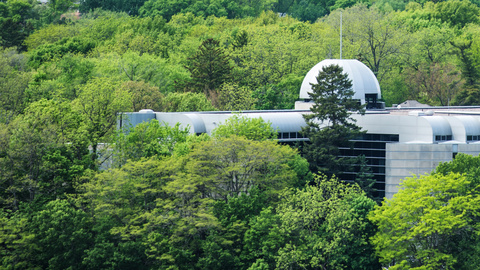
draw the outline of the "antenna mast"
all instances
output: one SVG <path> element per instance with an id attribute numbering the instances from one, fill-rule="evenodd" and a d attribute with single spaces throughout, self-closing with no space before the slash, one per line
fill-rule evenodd
<path id="1" fill-rule="evenodd" d="M 342 59 L 342 12 L 340 12 L 340 59 Z"/>

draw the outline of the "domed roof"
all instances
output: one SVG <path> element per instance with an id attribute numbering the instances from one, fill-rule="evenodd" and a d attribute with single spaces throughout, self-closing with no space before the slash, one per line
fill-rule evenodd
<path id="1" fill-rule="evenodd" d="M 311 83 L 316 85 L 317 81 L 316 78 L 324 66 L 335 64 L 343 68 L 343 72 L 347 74 L 350 80 L 352 80 L 352 87 L 355 93 L 353 99 L 361 100 L 361 104 L 365 103 L 365 94 L 377 94 L 377 99 L 381 99 L 381 93 L 378 81 L 373 72 L 364 64 L 357 60 L 351 59 L 326 59 L 315 65 L 306 75 L 302 83 L 300 91 L 300 99 L 311 99 L 308 93 L 312 92 Z"/>

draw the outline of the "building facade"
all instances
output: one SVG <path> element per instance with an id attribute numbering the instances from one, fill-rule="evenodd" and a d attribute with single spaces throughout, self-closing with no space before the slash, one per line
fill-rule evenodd
<path id="1" fill-rule="evenodd" d="M 352 81 L 356 99 L 368 108 L 364 115 L 352 113 L 357 125 L 367 132 L 362 138 L 356 138 L 354 149 L 342 149 L 342 155 L 347 156 L 365 155 L 368 165 L 372 170 L 380 196 L 391 198 L 398 190 L 401 180 L 409 176 L 429 173 L 434 170 L 439 163 L 452 160 L 456 154 L 461 153 L 476 155 L 480 154 L 480 107 L 417 107 L 413 108 L 403 107 L 384 108 L 383 103 L 379 102 L 381 95 L 378 82 L 372 72 L 364 65 L 356 60 L 324 60 L 318 64 L 307 74 L 300 90 L 300 100 L 295 103 L 295 110 L 250 111 L 240 112 L 244 116 L 254 118 L 260 117 L 271 124 L 278 132 L 278 140 L 283 143 L 289 143 L 308 140 L 302 136 L 301 131 L 306 124 L 302 115 L 310 113 L 309 109 L 312 104 L 309 99 L 308 93 L 311 89 L 311 83 L 316 83 L 314 75 L 325 65 L 336 64 L 343 66 L 344 70 Z M 119 121 L 119 127 L 125 127 L 134 126 L 144 121 L 155 120 L 170 126 L 180 123 L 182 127 L 188 127 L 193 134 L 210 133 L 220 124 L 237 112 L 178 112 L 174 113 L 156 112 L 147 109 L 136 112 L 123 114 Z M 353 180 L 356 175 L 344 176 L 346 181 Z"/>

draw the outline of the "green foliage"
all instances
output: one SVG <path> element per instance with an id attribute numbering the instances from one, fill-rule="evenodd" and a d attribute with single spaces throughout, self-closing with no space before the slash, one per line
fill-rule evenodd
<path id="1" fill-rule="evenodd" d="M 21 55 L 13 48 L 10 49 L 0 50 L 0 90 L 1 88 L 0 97 L 0 123 L 8 123 L 13 120 L 13 118 L 23 112 L 25 105 L 24 103 L 25 91 L 31 78 L 31 73 L 25 71 L 24 69 L 26 60 L 23 55 Z"/>
<path id="2" fill-rule="evenodd" d="M 3 269 L 41 269 L 33 263 L 31 255 L 40 251 L 40 249 L 34 240 L 35 235 L 28 230 L 30 221 L 24 213 L 17 212 L 13 213 L 4 209 L 0 209 L 0 266 Z"/>
<path id="3" fill-rule="evenodd" d="M 90 231 L 91 221 L 85 212 L 72 206 L 67 200 L 54 200 L 45 205 L 45 208 L 37 212 L 33 215 L 30 225 L 31 231 L 36 236 L 34 241 L 38 246 L 39 252 L 32 255 L 37 266 L 42 269 L 83 269 L 82 262 L 84 255 L 84 251 L 88 249 L 92 243 L 92 235 Z"/>
<path id="4" fill-rule="evenodd" d="M 63 57 L 57 64 L 57 66 L 60 70 L 61 74 L 58 79 L 58 83 L 64 87 L 60 87 L 56 91 L 56 96 L 64 99 L 73 100 L 77 98 L 79 94 L 79 88 L 83 85 L 87 83 L 93 76 L 94 68 L 94 64 L 90 61 L 80 56 L 74 56 L 69 54 Z"/>
<path id="5" fill-rule="evenodd" d="M 43 99 L 41 98 L 48 99 L 73 100 L 77 98 L 81 87 L 93 77 L 94 69 L 94 63 L 90 60 L 78 55 L 67 54 L 54 63 L 52 62 L 46 63 L 34 72 L 29 86 L 24 93 L 24 102 L 29 103 Z"/>
<path id="6" fill-rule="evenodd" d="M 329 14 L 329 9 L 328 2 L 333 3 L 333 1 L 320 1 L 319 0 L 317 4 L 316 1 L 311 1 L 305 0 L 303 1 L 294 1 L 294 4 L 289 8 L 288 13 L 293 17 L 298 19 L 302 21 L 309 21 L 313 23 L 319 18 Z"/>
<path id="7" fill-rule="evenodd" d="M 185 143 L 188 133 L 188 128 L 182 129 L 178 123 L 173 127 L 166 125 L 162 125 L 156 120 L 151 120 L 153 121 L 140 123 L 130 130 L 121 130 L 117 135 L 114 148 L 115 154 L 114 158 L 117 165 L 118 166 L 125 164 L 128 160 L 137 161 L 143 158 L 171 156 L 177 144 Z"/>
<path id="8" fill-rule="evenodd" d="M 138 15 L 138 11 L 143 5 L 146 0 L 120 0 L 122 1 L 114 0 L 80 0 L 79 3 L 80 3 L 79 8 L 80 12 L 85 13 L 96 9 L 100 9 L 113 11 L 118 12 L 124 12 L 130 15 L 130 16 L 134 16 Z"/>
<path id="9" fill-rule="evenodd" d="M 457 173 L 439 174 L 433 174 L 405 179 L 402 183 L 400 191 L 390 200 L 383 202 L 381 207 L 376 208 L 369 217 L 380 229 L 373 239 L 382 264 L 394 269 L 427 269 L 431 268 L 462 269 L 467 269 L 471 267 L 471 262 L 462 260 L 466 258 L 471 259 L 477 248 L 478 238 L 477 216 L 478 210 L 478 197 L 476 189 L 470 189 L 471 183 L 466 176 Z M 444 165 L 444 169 L 451 166 Z"/>
<path id="10" fill-rule="evenodd" d="M 435 14 L 434 16 L 443 22 L 445 22 L 453 27 L 464 28 L 468 23 L 473 23 L 478 24 L 479 22 L 480 8 L 476 5 L 467 0 L 466 1 L 452 0 L 448 1 L 440 2 L 435 5 Z"/>
<path id="11" fill-rule="evenodd" d="M 288 146 L 281 146 L 272 141 L 255 141 L 249 140 L 244 137 L 239 137 L 235 135 L 227 137 L 220 137 L 213 140 L 201 142 L 194 146 L 192 152 L 186 157 L 188 158 L 187 167 L 192 177 L 198 179 L 202 179 L 204 186 L 203 191 L 205 196 L 227 201 L 231 197 L 236 197 L 256 186 L 263 190 L 267 190 L 266 194 L 270 199 L 274 200 L 280 191 L 284 188 L 292 185 L 297 182 L 295 173 L 287 163 L 296 155 L 295 151 Z"/>
<path id="12" fill-rule="evenodd" d="M 249 40 L 249 38 L 248 33 L 244 30 L 242 30 L 242 31 L 234 33 L 234 39 L 233 44 L 232 44 L 234 49 L 240 49 L 248 44 Z"/>
<path id="13" fill-rule="evenodd" d="M 410 92 L 406 82 L 403 76 L 397 74 L 396 76 L 388 77 L 383 81 L 382 90 L 382 97 L 385 101 L 385 106 L 391 106 L 394 104 L 399 104 L 409 99 L 416 99 L 410 97 L 414 95 L 414 94 Z"/>
<path id="14" fill-rule="evenodd" d="M 343 11 L 343 58 L 348 59 L 357 59 L 369 67 L 376 76 L 380 83 L 389 71 L 397 65 L 398 59 L 405 55 L 409 55 L 411 40 L 410 36 L 406 31 L 405 26 L 402 22 L 396 23 L 394 19 L 396 13 L 384 13 L 374 7 L 370 8 L 364 4 L 358 4 Z M 327 22 L 339 32 L 340 11 L 335 11 L 327 18 Z"/>
<path id="15" fill-rule="evenodd" d="M 318 186 L 283 194 L 282 188 L 304 188 L 304 183 L 313 183 L 308 162 L 294 151 L 267 141 L 277 136 L 269 124 L 259 119 L 229 119 L 215 131 L 214 136 L 186 136 L 185 130 L 165 128 L 157 123 L 121 135 L 115 145 L 122 167 L 99 173 L 85 170 L 96 167 L 113 153 L 109 148 L 97 149 L 98 143 L 111 143 L 117 112 L 149 108 L 159 111 L 195 111 L 293 108 L 304 74 L 321 59 L 338 57 L 339 15 L 343 12 L 343 57 L 361 60 L 378 75 L 386 105 L 415 99 L 432 104 L 478 104 L 479 51 L 478 8 L 468 1 L 410 2 L 387 0 L 371 3 L 367 1 L 268 0 L 254 1 L 210 0 L 164 0 L 80 1 L 81 17 L 69 13 L 77 7 L 69 0 L 50 1 L 44 5 L 28 0 L 0 1 L 0 102 L 0 268 L 13 269 L 77 268 L 86 269 L 240 269 L 311 268 L 374 269 L 378 267 L 366 240 L 374 229 L 363 217 L 371 208 L 371 201 L 358 193 L 342 196 L 318 199 Z M 464 186 L 441 193 L 464 192 L 466 207 L 459 202 L 452 230 L 442 235 L 422 226 L 420 234 L 403 241 L 419 241 L 415 247 L 428 247 L 423 243 L 435 240 L 442 247 L 407 256 L 399 255 L 392 268 L 409 268 L 400 261 L 418 258 L 439 258 L 456 269 L 470 269 L 479 264 L 477 254 L 480 250 L 476 233 L 475 192 L 477 184 L 476 159 L 459 155 L 452 163 L 442 163 L 436 171 L 448 179 L 450 171 L 468 174 L 455 178 Z M 310 139 L 326 143 L 310 153 L 323 159 L 321 167 L 334 168 L 328 173 L 335 174 L 346 161 L 333 158 L 338 148 L 327 146 L 347 141 L 352 132 L 340 125 L 335 130 L 319 126 Z M 436 195 L 441 203 L 430 199 L 423 205 L 441 208 L 439 217 L 452 212 L 443 208 L 456 201 Z M 367 191 L 372 188 L 369 172 L 361 169 L 357 181 Z M 393 252 L 394 244 L 384 249 L 387 254 L 404 254 L 404 242 Z M 424 207 L 415 212 L 407 205 L 401 214 L 406 216 L 425 213 Z M 96 156 L 104 150 L 106 155 L 95 165 Z M 65 198 L 77 197 L 78 208 Z M 394 218 L 396 227 L 406 222 Z M 212 70 L 206 71 L 207 63 L 212 63 Z M 203 93 L 182 92 L 187 89 Z"/>
<path id="16" fill-rule="evenodd" d="M 227 119 L 216 128 L 212 132 L 212 136 L 216 138 L 226 138 L 232 136 L 242 136 L 250 140 L 260 140 L 258 141 L 277 139 L 277 133 L 274 129 L 269 122 L 265 122 L 262 118 L 251 118 L 244 116 L 240 114 L 234 114 Z"/>
<path id="17" fill-rule="evenodd" d="M 33 9 L 33 4 L 26 0 L 9 0 L 0 2 L 0 46 L 4 48 L 12 47 L 16 47 L 21 50 L 24 50 L 23 41 L 33 30 L 33 26 L 31 20 L 34 14 Z"/>
<path id="18" fill-rule="evenodd" d="M 190 71 L 192 80 L 191 82 L 186 84 L 186 89 L 195 91 L 196 92 L 202 92 L 209 96 L 211 92 L 216 92 L 223 83 L 230 79 L 230 75 L 232 67 L 231 66 L 229 57 L 220 46 L 220 42 L 213 39 L 207 39 L 202 44 L 194 56 L 189 58 L 186 68 Z"/>
<path id="19" fill-rule="evenodd" d="M 0 162 L 3 169 L 0 175 L 0 183 L 2 187 L 1 204 L 6 208 L 18 209 L 19 202 L 24 201 L 30 202 L 35 200 L 46 201 L 64 197 L 68 194 L 75 193 L 78 177 L 82 175 L 84 170 L 90 166 L 88 159 L 89 156 L 84 134 L 80 132 L 81 118 L 71 107 L 69 103 L 42 100 L 29 106 L 24 115 L 15 119 L 7 128 L 3 138 L 4 148 Z"/>
<path id="20" fill-rule="evenodd" d="M 47 2 L 39 7 L 40 23 L 42 25 L 53 23 L 69 23 L 73 20 L 77 20 L 80 14 L 74 14 L 78 6 L 75 1 L 71 0 L 53 0 Z"/>
<path id="21" fill-rule="evenodd" d="M 274 269 L 275 267 L 277 253 L 279 248 L 289 240 L 283 233 L 280 228 L 281 224 L 280 216 L 275 214 L 272 207 L 265 207 L 260 214 L 251 218 L 249 222 L 249 228 L 245 233 L 245 250 L 243 255 L 246 260 L 251 263 L 250 269 Z"/>
<path id="22" fill-rule="evenodd" d="M 133 252 L 120 247 L 129 243 L 137 247 L 145 254 L 137 257 L 145 264 L 163 268 L 173 267 L 181 269 L 202 268 L 221 269 L 226 265 L 233 268 L 243 267 L 243 236 L 248 228 L 248 220 L 261 212 L 262 208 L 279 199 L 277 195 L 281 189 L 295 182 L 295 171 L 288 165 L 295 153 L 291 148 L 273 143 L 250 141 L 240 137 L 231 137 L 191 142 L 190 150 L 181 156 L 177 155 L 160 159 L 150 158 L 128 162 L 119 169 L 114 169 L 97 174 L 83 185 L 85 192 L 83 200 L 97 220 L 95 231 L 100 230 L 94 246 L 86 252 L 86 261 L 99 266 L 122 265 L 118 258 L 107 258 L 108 254 L 121 254 L 126 257 Z"/>
<path id="23" fill-rule="evenodd" d="M 97 151 L 98 143 L 102 142 L 108 142 L 107 139 L 113 132 L 117 121 L 117 114 L 121 112 L 131 111 L 131 97 L 125 89 L 120 88 L 118 83 L 108 79 L 102 78 L 94 78 L 82 87 L 78 97 L 74 102 L 75 109 L 82 115 L 84 120 L 82 128 L 86 135 L 93 149 L 92 160 L 97 162 Z"/>
<path id="24" fill-rule="evenodd" d="M 249 38 L 249 42 L 241 48 L 233 50 L 231 54 L 236 66 L 233 71 L 234 80 L 241 85 L 247 85 L 250 89 L 260 91 L 273 85 L 280 87 L 276 92 L 282 91 L 288 92 L 282 96 L 287 96 L 293 108 L 294 100 L 290 99 L 292 94 L 287 91 L 291 90 L 296 87 L 294 96 L 298 96 L 298 88 L 301 84 L 301 80 L 297 81 L 299 77 L 303 78 L 310 68 L 328 55 L 327 47 L 330 42 L 330 33 L 324 26 L 299 23 L 289 17 L 279 18 L 277 14 L 267 13 L 256 19 L 256 27 L 251 26 L 248 30 Z M 268 23 L 264 25 L 264 20 L 272 20 L 274 19 L 278 21 L 275 23 Z M 268 98 L 258 94 L 259 100 L 264 100 Z"/>
<path id="25" fill-rule="evenodd" d="M 306 186 L 304 190 L 298 190 L 287 196 L 283 203 L 281 203 L 277 211 L 281 223 L 280 228 L 281 235 L 288 240 L 279 248 L 276 263 L 276 268 L 303 269 L 333 268 L 348 269 L 380 269 L 379 265 L 373 249 L 368 240 L 376 231 L 372 223 L 366 219 L 368 213 L 376 205 L 374 201 L 366 197 L 358 186 L 348 186 L 334 179 L 328 179 L 324 176 L 317 176 L 315 180 L 316 185 Z"/>
<path id="26" fill-rule="evenodd" d="M 452 161 L 440 163 L 437 167 L 434 172 L 444 175 L 448 175 L 450 173 L 454 173 L 465 174 L 467 180 L 471 182 L 469 189 L 473 189 L 479 184 L 480 184 L 479 180 L 477 176 L 480 175 L 480 159 L 478 156 L 476 157 L 462 153 L 458 153 Z"/>
<path id="27" fill-rule="evenodd" d="M 121 55 L 114 52 L 108 52 L 93 60 L 96 66 L 96 72 L 106 77 L 123 81 L 143 81 L 153 86 L 159 87 L 160 91 L 164 94 L 174 92 L 175 81 L 183 79 L 188 76 L 186 70 L 182 68 L 177 64 L 168 63 L 166 60 L 152 54 L 138 52 L 129 50 Z"/>
<path id="28" fill-rule="evenodd" d="M 263 110 L 289 109 L 293 109 L 295 101 L 298 99 L 298 90 L 303 80 L 303 77 L 290 74 L 279 83 L 275 85 L 268 85 L 261 87 L 257 88 L 254 92 L 254 96 L 257 97 L 256 109 Z"/>
<path id="29" fill-rule="evenodd" d="M 480 101 L 478 93 L 479 93 L 479 86 L 478 81 L 480 77 L 480 73 L 476 65 L 477 60 L 474 51 L 472 48 L 473 40 L 467 35 L 465 35 L 449 42 L 454 47 L 454 52 L 458 55 L 460 69 L 462 72 L 462 77 L 465 81 L 464 89 L 460 93 L 456 98 L 455 104 L 462 105 L 472 105 L 479 104 Z"/>
<path id="30" fill-rule="evenodd" d="M 374 176 L 370 167 L 368 167 L 367 162 L 367 161 L 364 155 L 357 157 L 356 168 L 357 173 L 356 174 L 354 182 L 364 191 L 369 198 L 378 200 L 382 200 L 384 198 L 381 198 L 375 197 L 377 191 L 374 187 L 375 182 Z"/>
<path id="31" fill-rule="evenodd" d="M 207 98 L 204 93 L 197 93 L 187 92 L 185 93 L 169 93 L 163 101 L 163 110 L 167 112 L 183 112 L 206 111 L 215 111 L 216 109 L 212 104 Z"/>
<path id="32" fill-rule="evenodd" d="M 121 87 L 125 89 L 129 92 L 132 97 L 132 108 L 135 113 L 143 109 L 151 109 L 157 112 L 162 110 L 162 104 L 164 97 L 160 91 L 158 87 L 152 86 L 142 81 L 129 81 L 122 83 Z"/>
<path id="33" fill-rule="evenodd" d="M 412 98 L 424 103 L 443 106 L 449 106 L 454 99 L 463 87 L 463 81 L 460 73 L 453 65 L 449 65 L 436 63 L 429 64 L 423 64 L 415 69 L 407 70 L 407 74 L 410 79 L 407 83 L 412 90 L 410 92 L 415 94 Z"/>
<path id="34" fill-rule="evenodd" d="M 75 37 L 71 38 L 65 38 L 53 44 L 48 44 L 39 46 L 38 48 L 30 52 L 30 56 L 29 63 L 33 68 L 38 68 L 42 63 L 56 59 L 56 58 L 60 58 L 64 55 L 70 53 L 76 54 L 78 53 L 82 54 L 86 54 L 92 50 L 96 45 L 94 41 L 88 39 L 82 38 Z"/>
<path id="35" fill-rule="evenodd" d="M 89 210 L 95 218 L 95 223 L 93 229 L 96 233 L 95 244 L 86 253 L 84 263 L 93 268 L 113 268 L 126 269 L 137 268 L 147 263 L 147 259 L 145 242 L 148 234 L 143 227 L 146 223 L 146 219 L 156 204 L 156 199 L 166 199 L 165 193 L 161 190 L 165 183 L 163 176 L 173 173 L 171 169 L 156 159 L 145 159 L 126 164 L 120 169 L 114 169 L 93 175 L 83 186 L 84 190 L 83 199 L 87 204 Z"/>
<path id="36" fill-rule="evenodd" d="M 256 1 L 242 0 L 238 1 L 228 0 L 223 1 L 213 0 L 194 1 L 192 0 L 177 0 L 173 1 L 159 0 L 148 0 L 139 11 L 142 16 L 150 16 L 159 15 L 169 20 L 176 14 L 183 13 L 191 13 L 200 16 L 206 17 L 210 16 L 234 18 L 256 17 L 263 11 L 270 10 L 277 1 L 275 0 L 262 0 Z"/>
<path id="37" fill-rule="evenodd" d="M 311 114 L 304 115 L 307 125 L 303 130 L 304 133 L 311 141 L 305 144 L 302 151 L 305 158 L 309 161 L 311 170 L 315 172 L 320 171 L 330 176 L 337 175 L 343 171 L 348 171 L 348 166 L 355 161 L 344 158 L 339 158 L 339 147 L 348 147 L 352 145 L 350 140 L 361 134 L 359 127 L 355 125 L 355 120 L 350 117 L 353 112 L 364 113 L 364 106 L 357 101 L 352 99 L 354 93 L 352 89 L 352 84 L 347 74 L 343 73 L 343 69 L 337 65 L 331 65 L 323 68 L 316 77 L 317 83 L 312 85 L 312 93 L 308 93 L 314 103 L 311 109 Z"/>
<path id="38" fill-rule="evenodd" d="M 256 101 L 251 90 L 244 86 L 240 86 L 236 84 L 228 83 L 223 83 L 218 91 L 217 104 L 217 108 L 221 110 L 228 111 L 235 111 L 250 110 L 254 109 Z"/>
<path id="39" fill-rule="evenodd" d="M 99 43 L 106 41 L 115 37 L 115 35 L 121 26 L 126 22 L 128 22 L 129 18 L 127 14 L 123 13 L 116 13 L 99 9 L 86 14 L 82 14 L 82 20 L 78 21 L 77 24 L 82 27 L 80 29 L 80 34 L 85 38 L 93 40 Z"/>
<path id="40" fill-rule="evenodd" d="M 205 249 L 205 256 L 200 261 L 200 263 L 206 262 L 213 263 L 221 267 L 223 265 L 230 265 L 229 268 L 243 268 L 249 263 L 248 259 L 253 255 L 245 248 L 247 244 L 248 240 L 244 239 L 244 236 L 249 227 L 248 221 L 258 215 L 268 203 L 267 196 L 257 187 L 252 187 L 248 193 L 243 193 L 237 197 L 231 197 L 226 201 L 220 200 L 215 202 L 213 211 L 223 228 L 217 233 L 212 233 L 212 237 L 206 239 L 208 247 L 217 247 L 217 251 L 213 252 Z M 205 268 L 202 264 L 201 268 Z"/>
<path id="41" fill-rule="evenodd" d="M 78 32 L 78 28 L 76 28 L 72 25 L 58 24 L 50 24 L 45 27 L 37 30 L 28 36 L 25 40 L 25 44 L 29 51 L 33 50 L 44 44 L 53 44 L 65 38 L 74 37 Z"/>

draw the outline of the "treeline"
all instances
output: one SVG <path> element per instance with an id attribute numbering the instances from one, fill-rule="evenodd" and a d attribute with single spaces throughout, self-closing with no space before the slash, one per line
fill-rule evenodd
<path id="1" fill-rule="evenodd" d="M 293 109 L 303 77 L 310 68 L 325 58 L 338 58 L 340 54 L 339 26 L 341 11 L 343 15 L 343 58 L 359 59 L 376 74 L 381 86 L 384 101 L 389 105 L 412 99 L 432 105 L 478 105 L 478 82 L 480 74 L 478 47 L 479 9 L 476 4 L 466 1 L 407 3 L 385 2 L 348 4 L 301 1 L 252 1 L 266 8 L 254 8 L 256 13 L 232 16 L 221 13 L 201 13 L 211 5 L 248 10 L 252 3 L 221 1 L 197 1 L 193 4 L 187 1 L 84 1 L 76 6 L 67 1 L 50 1 L 46 6 L 20 0 L 1 2 L 0 36 L 2 71 L 0 84 L 6 93 L 0 97 L 2 122 L 9 122 L 11 118 L 4 116 L 21 114 L 29 104 L 42 99 L 55 99 L 63 101 L 74 101 L 86 86 L 95 79 L 111 80 L 115 88 L 121 87 L 136 97 L 133 104 L 121 109 L 128 111 L 148 107 L 159 111 L 202 110 Z M 306 4 L 323 6 L 328 12 L 306 21 L 290 9 Z M 83 13 L 74 13 L 78 7 Z"/>
<path id="2" fill-rule="evenodd" d="M 86 170 L 84 165 L 93 162 L 88 158 L 79 161 L 73 145 L 60 144 L 47 147 L 38 140 L 38 148 L 49 149 L 33 167 L 26 163 L 9 169 L 2 164 L 2 208 L 0 212 L 0 239 L 1 269 L 284 269 L 379 269 L 383 266 L 395 269 L 443 268 L 450 269 L 477 269 L 479 234 L 478 183 L 480 158 L 459 154 L 454 161 L 442 164 L 430 174 L 404 180 L 399 193 L 379 206 L 357 185 L 350 185 L 309 172 L 307 161 L 291 148 L 275 142 L 275 131 L 262 120 L 235 116 L 218 127 L 211 136 L 188 135 L 188 130 L 160 125 L 157 121 L 140 124 L 128 133 L 117 132 L 114 144 L 98 152 L 104 157 L 110 154 L 110 169 L 102 171 Z M 69 133 L 75 127 L 65 127 L 65 133 Z M 36 171 L 36 175 L 27 174 L 27 170 Z M 41 134 L 50 133 L 37 128 Z"/>
<path id="3" fill-rule="evenodd" d="M 373 70 L 380 82 L 384 99 L 388 105 L 414 99 L 433 105 L 479 105 L 478 84 L 480 70 L 478 5 L 467 1 L 425 2 L 384 1 L 380 2 L 328 1 L 81 1 L 78 5 L 66 0 L 50 1 L 46 4 L 23 0 L 0 1 L 0 216 L 0 251 L 1 269 L 271 269 L 278 268 L 301 269 L 333 268 L 378 269 L 382 266 L 400 269 L 417 267 L 471 269 L 475 267 L 478 242 L 476 199 L 477 159 L 460 155 L 440 172 L 408 181 L 398 197 L 379 206 L 357 186 L 346 186 L 324 176 L 312 175 L 307 161 L 295 150 L 270 141 L 276 135 L 266 122 L 235 117 L 223 125 L 211 136 L 190 136 L 178 127 L 167 128 L 153 122 L 140 125 L 127 134 L 116 130 L 117 113 L 149 108 L 158 111 L 244 110 L 255 109 L 291 109 L 297 99 L 301 83 L 308 70 L 324 58 L 339 58 L 339 16 L 343 16 L 343 57 L 359 59 Z M 412 198 L 423 198 L 417 206 Z M 394 218 L 408 217 L 408 223 Z M 450 171 L 467 175 L 452 175 Z"/>

